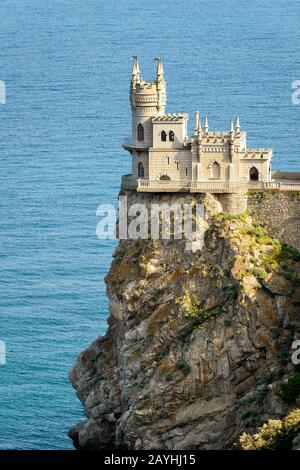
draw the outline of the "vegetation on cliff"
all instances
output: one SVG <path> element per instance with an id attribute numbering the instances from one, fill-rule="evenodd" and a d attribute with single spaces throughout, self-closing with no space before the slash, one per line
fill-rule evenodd
<path id="1" fill-rule="evenodd" d="M 300 409 L 296 409 L 291 412 L 283 419 L 274 419 L 270 420 L 260 428 L 258 432 L 253 435 L 243 433 L 239 440 L 240 445 L 243 450 L 290 450 L 296 447 L 300 449 Z"/>
<path id="2" fill-rule="evenodd" d="M 118 447 L 133 449 L 215 449 L 234 448 L 244 430 L 250 435 L 271 418 L 281 419 L 298 403 L 296 371 L 290 359 L 292 341 L 299 337 L 300 269 L 299 251 L 272 238 L 262 223 L 255 222 L 248 212 L 239 217 L 223 213 L 215 198 L 206 196 L 205 202 L 208 215 L 203 251 L 186 252 L 184 241 L 121 241 L 115 253 L 113 262 L 106 280 L 110 307 L 109 328 L 105 337 L 97 339 L 77 360 L 70 373 L 70 378 L 83 404 L 87 419 L 73 428 L 70 433 L 76 446 L 83 448 Z"/>

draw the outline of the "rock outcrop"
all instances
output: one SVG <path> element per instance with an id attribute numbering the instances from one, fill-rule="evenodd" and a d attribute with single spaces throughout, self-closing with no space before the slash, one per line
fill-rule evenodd
<path id="1" fill-rule="evenodd" d="M 290 358 L 292 341 L 300 337 L 300 258 L 297 250 L 272 238 L 261 224 L 253 220 L 247 212 L 240 216 L 231 216 L 223 212 L 219 200 L 210 195 L 194 198 L 206 205 L 206 230 L 203 250 L 196 252 L 186 251 L 184 241 L 122 240 L 116 250 L 106 282 L 110 304 L 109 329 L 104 337 L 96 339 L 92 345 L 80 354 L 70 373 L 70 379 L 83 405 L 87 420 L 71 428 L 70 435 L 76 448 L 176 449 L 233 449 L 244 430 L 250 434 L 270 418 L 283 418 L 297 403 L 297 393 L 293 404 L 286 399 L 282 385 L 290 380 L 296 372 Z M 145 202 L 162 202 L 165 196 L 131 195 L 133 199 Z"/>

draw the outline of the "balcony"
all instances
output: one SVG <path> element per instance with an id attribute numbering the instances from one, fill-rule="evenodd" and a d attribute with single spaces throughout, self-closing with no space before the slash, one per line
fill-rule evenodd
<path id="1" fill-rule="evenodd" d="M 131 189 L 136 189 L 138 184 L 136 178 L 135 178 L 131 175 L 123 175 L 121 181 L 121 188 L 124 189 L 128 189 L 133 190 Z"/>
<path id="2" fill-rule="evenodd" d="M 163 180 L 154 181 L 156 180 L 137 179 L 130 175 L 126 175 L 122 177 L 121 187 L 124 189 L 136 190 L 138 192 L 164 192 L 169 193 L 173 192 L 198 193 L 239 193 L 248 192 L 271 191 L 287 191 L 300 192 L 300 182 L 290 181 L 278 181 L 264 182 L 260 181 L 238 182 L 198 182 Z"/>
<path id="3" fill-rule="evenodd" d="M 139 179 L 137 182 L 137 191 L 140 192 L 190 192 L 190 188 L 191 184 L 189 181 L 180 181 L 164 180 L 154 181 Z"/>
<path id="4" fill-rule="evenodd" d="M 132 142 L 132 139 L 130 138 L 124 138 L 122 144 L 123 148 L 130 151 L 131 150 L 136 150 L 141 151 L 146 150 L 150 148 L 150 146 L 142 142 Z"/>

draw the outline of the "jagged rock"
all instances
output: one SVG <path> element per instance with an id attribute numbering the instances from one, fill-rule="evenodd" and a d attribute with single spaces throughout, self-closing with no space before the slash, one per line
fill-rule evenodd
<path id="1" fill-rule="evenodd" d="M 284 295 L 288 295 L 291 291 L 292 287 L 290 282 L 288 282 L 282 274 L 280 275 L 275 273 L 271 273 L 266 279 L 262 281 L 262 284 L 273 294 Z"/>
<path id="2" fill-rule="evenodd" d="M 278 395 L 278 383 L 282 380 L 274 375 L 282 367 L 279 361 L 278 345 L 281 334 L 285 335 L 285 328 L 298 328 L 300 322 L 294 311 L 297 305 L 297 288 L 293 305 L 288 295 L 288 282 L 283 282 L 274 267 L 272 276 L 263 279 L 263 262 L 271 253 L 274 245 L 257 239 L 253 233 L 251 217 L 231 218 L 220 215 L 222 208 L 218 200 L 211 195 L 196 199 L 207 205 L 209 216 L 207 220 L 205 244 L 201 252 L 186 251 L 184 241 L 121 241 L 115 253 L 111 268 L 106 278 L 107 292 L 110 302 L 109 328 L 104 338 L 99 338 L 79 356 L 70 373 L 70 379 L 83 405 L 87 420 L 71 429 L 70 434 L 77 448 L 170 449 L 231 449 L 242 432 L 255 427 L 278 413 L 284 414 L 287 408 Z M 132 195 L 130 202 L 163 202 L 166 196 Z M 299 261 L 293 264 L 293 272 L 299 272 Z M 286 375 L 290 367 L 287 363 L 285 370 Z"/>

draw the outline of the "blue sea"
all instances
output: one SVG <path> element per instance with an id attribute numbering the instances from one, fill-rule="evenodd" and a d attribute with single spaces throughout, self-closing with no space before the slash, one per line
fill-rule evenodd
<path id="1" fill-rule="evenodd" d="M 292 83 L 300 78 L 300 0 L 218 0 L 212 1 L 182 0 L 0 0 L 0 79 L 7 84 L 7 103 L 0 107 L 0 204 L 1 214 L 0 237 L 0 340 L 7 342 L 7 364 L 0 367 L 0 449 L 72 449 L 66 431 L 83 417 L 81 405 L 67 379 L 68 370 L 80 351 L 106 330 L 108 312 L 104 281 L 116 242 L 99 240 L 96 235 L 96 210 L 100 203 L 116 203 L 121 174 L 130 173 L 130 157 L 121 147 L 122 138 L 130 134 L 130 112 L 128 96 L 132 55 L 139 55 L 143 78 L 153 80 L 155 72 L 154 56 L 163 55 L 167 84 L 169 112 L 190 112 L 190 129 L 194 110 L 198 109 L 203 117 L 207 112 L 211 129 L 228 130 L 230 116 L 239 113 L 242 129 L 248 130 L 248 143 L 252 146 L 270 146 L 274 148 L 273 169 L 300 171 L 300 106 L 291 103 Z"/>

